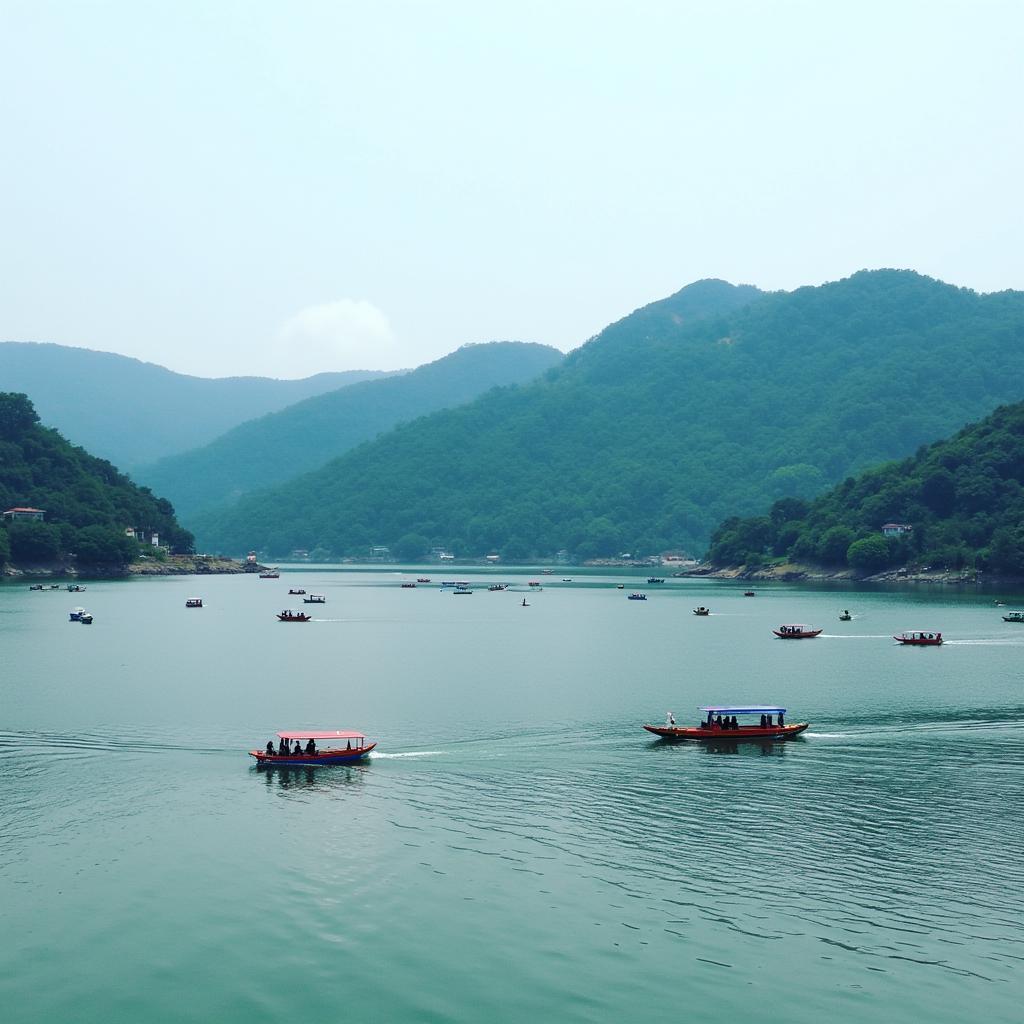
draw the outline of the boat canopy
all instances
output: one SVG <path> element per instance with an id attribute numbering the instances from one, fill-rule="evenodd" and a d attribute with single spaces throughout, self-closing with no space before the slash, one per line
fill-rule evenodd
<path id="1" fill-rule="evenodd" d="M 785 714 L 787 709 L 783 707 L 769 706 L 743 705 L 745 706 L 709 706 L 697 708 L 702 712 L 718 714 Z"/>
<path id="2" fill-rule="evenodd" d="M 353 731 L 325 731 L 294 730 L 290 731 L 281 731 L 276 734 L 282 739 L 291 740 L 311 739 L 316 740 L 339 739 L 366 739 L 365 734 Z"/>

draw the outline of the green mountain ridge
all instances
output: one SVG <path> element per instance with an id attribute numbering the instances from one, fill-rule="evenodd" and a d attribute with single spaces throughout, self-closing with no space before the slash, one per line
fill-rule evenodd
<path id="1" fill-rule="evenodd" d="M 913 457 L 876 467 L 846 480 L 811 502 L 785 499 L 774 504 L 767 515 L 748 518 L 733 517 L 720 525 L 713 536 L 708 559 L 718 567 L 746 565 L 753 568 L 779 557 L 836 567 L 849 566 L 868 573 L 911 563 L 957 569 L 966 567 L 1024 576 L 1024 404 L 1004 405 L 980 422 L 969 425 L 952 437 L 921 448 Z M 887 538 L 881 531 L 887 523 L 895 527 Z"/>
<path id="2" fill-rule="evenodd" d="M 494 342 L 465 346 L 440 359 L 399 376 L 362 382 L 296 403 L 283 410 L 240 425 L 203 448 L 134 470 L 132 476 L 171 500 L 183 521 L 212 506 L 236 499 L 243 493 L 276 484 L 317 468 L 360 443 L 404 422 L 443 408 L 463 404 L 496 386 L 530 381 L 562 360 L 562 352 L 547 346 L 518 342 Z"/>
<path id="3" fill-rule="evenodd" d="M 171 504 L 134 484 L 107 461 L 95 457 L 65 440 L 56 430 L 41 426 L 31 401 L 24 394 L 0 392 L 0 511 L 15 508 L 35 508 L 45 512 L 44 522 L 4 520 L 0 526 L 0 564 L 54 561 L 75 554 L 81 563 L 127 563 L 139 553 L 136 541 L 126 536 L 126 528 L 159 534 L 161 543 L 183 552 L 192 548 L 192 536 L 178 525 Z"/>
<path id="4" fill-rule="evenodd" d="M 714 528 L 731 514 L 752 515 L 778 497 L 813 497 L 830 484 L 882 460 L 900 457 L 1009 401 L 1019 400 L 1024 353 L 1024 293 L 981 295 L 902 270 L 863 271 L 828 285 L 768 294 L 718 281 L 698 282 L 613 324 L 534 384 L 493 392 L 466 406 L 431 415 L 361 446 L 313 473 L 191 522 L 203 547 L 233 552 L 253 548 L 278 556 L 298 547 L 354 556 L 372 544 L 387 544 L 406 556 L 437 543 L 469 557 L 495 550 L 518 561 L 566 550 L 577 559 L 673 549 L 703 552 Z"/>
<path id="5" fill-rule="evenodd" d="M 243 421 L 280 409 L 311 396 L 341 388 L 357 382 L 392 375 L 383 371 L 350 371 L 320 374 L 300 380 L 279 380 L 257 377 L 202 378 L 177 373 L 160 366 L 117 354 L 46 343 L 0 341 L 0 390 L 30 394 L 42 421 L 125 470 L 207 443 Z"/>

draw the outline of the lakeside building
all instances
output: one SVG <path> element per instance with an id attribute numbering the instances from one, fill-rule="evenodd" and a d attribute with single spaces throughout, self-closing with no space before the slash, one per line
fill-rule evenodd
<path id="1" fill-rule="evenodd" d="M 45 514 L 44 510 L 28 507 L 14 507 L 3 512 L 3 518 L 9 521 L 43 521 Z"/>

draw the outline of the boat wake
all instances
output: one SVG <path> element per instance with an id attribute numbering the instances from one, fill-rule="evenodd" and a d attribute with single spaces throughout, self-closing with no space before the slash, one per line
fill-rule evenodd
<path id="1" fill-rule="evenodd" d="M 416 758 L 442 755 L 447 752 L 441 751 L 426 751 L 404 752 L 392 753 L 372 751 L 367 755 L 370 760 L 387 759 Z"/>

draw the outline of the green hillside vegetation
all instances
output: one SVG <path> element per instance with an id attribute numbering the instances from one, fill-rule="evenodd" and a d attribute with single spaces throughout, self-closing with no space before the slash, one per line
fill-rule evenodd
<path id="1" fill-rule="evenodd" d="M 464 404 L 495 386 L 529 381 L 560 362 L 563 354 L 548 346 L 514 342 L 468 345 L 447 356 L 401 376 L 363 382 L 300 402 L 282 411 L 243 424 L 203 448 L 133 471 L 133 477 L 169 498 L 184 521 L 205 508 L 232 500 L 249 491 L 270 486 L 321 466 L 333 458 L 397 425 L 438 409 Z"/>
<path id="2" fill-rule="evenodd" d="M 158 533 L 162 542 L 176 550 L 192 550 L 192 536 L 177 524 L 171 504 L 136 486 L 109 463 L 69 444 L 57 431 L 41 426 L 31 401 L 23 394 L 0 392 L 0 511 L 15 507 L 29 507 L 45 510 L 45 521 L 3 521 L 0 530 L 0 565 L 49 562 L 75 555 L 81 564 L 129 563 L 139 555 L 138 543 L 124 534 L 127 527 Z"/>
<path id="3" fill-rule="evenodd" d="M 797 561 L 852 568 L 868 573 L 910 564 L 956 569 L 968 567 L 1014 575 L 1024 575 L 1024 403 L 1001 407 L 982 422 L 966 427 L 952 438 L 923 448 L 910 458 L 878 467 L 847 480 L 812 502 L 787 499 L 775 503 L 767 516 L 728 519 L 714 534 L 708 559 L 718 566 L 760 565 L 780 557 Z M 884 537 L 880 528 L 887 523 L 910 525 L 913 530 L 900 536 Z"/>
<path id="4" fill-rule="evenodd" d="M 56 428 L 88 450 L 126 470 L 204 444 L 242 422 L 282 408 L 312 396 L 388 374 L 373 370 L 321 374 L 301 380 L 279 380 L 255 377 L 208 379 L 179 374 L 156 365 L 115 354 L 51 344 L 0 342 L 0 390 L 30 394 L 43 423 Z"/>
<path id="5" fill-rule="evenodd" d="M 204 546 L 231 552 L 254 548 L 278 555 L 298 547 L 356 556 L 372 544 L 387 544 L 405 558 L 437 543 L 467 557 L 493 551 L 515 560 L 546 556 L 564 548 L 577 559 L 680 548 L 702 553 L 715 527 L 730 515 L 753 515 L 778 498 L 812 498 L 829 485 L 882 460 L 900 457 L 1019 397 L 1024 363 L 1024 293 L 981 295 L 906 271 L 865 271 L 833 284 L 768 295 L 718 281 L 699 282 L 608 327 L 534 384 L 492 393 L 468 405 L 407 424 L 300 479 L 190 523 Z"/>

